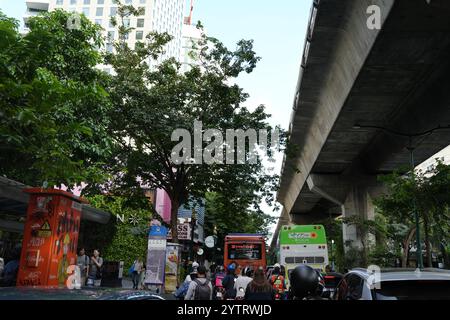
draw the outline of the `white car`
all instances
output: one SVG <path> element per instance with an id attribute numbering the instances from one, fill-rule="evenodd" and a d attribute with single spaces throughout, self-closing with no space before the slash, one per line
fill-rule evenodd
<path id="1" fill-rule="evenodd" d="M 386 269 L 377 274 L 368 271 L 364 269 L 354 269 L 347 273 L 338 285 L 334 299 L 337 300 L 450 300 L 450 270 L 434 269 Z"/>

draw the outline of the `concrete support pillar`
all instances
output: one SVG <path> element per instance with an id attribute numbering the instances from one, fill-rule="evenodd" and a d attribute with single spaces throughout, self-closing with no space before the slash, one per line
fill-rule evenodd
<path id="1" fill-rule="evenodd" d="M 350 189 L 346 199 L 342 207 L 343 216 L 346 218 L 357 215 L 365 220 L 373 220 L 375 217 L 375 209 L 369 188 L 365 186 L 354 185 L 350 187 Z M 362 249 L 362 242 L 360 230 L 354 225 L 343 224 L 343 236 L 344 244 L 348 243 L 351 245 L 345 247 L 347 251 L 350 247 Z M 370 244 L 375 240 L 372 234 L 369 239 L 368 238 Z"/>

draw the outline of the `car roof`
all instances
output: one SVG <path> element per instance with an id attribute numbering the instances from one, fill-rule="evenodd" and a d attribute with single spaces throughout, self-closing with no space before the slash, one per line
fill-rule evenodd
<path id="1" fill-rule="evenodd" d="M 381 282 L 388 281 L 398 281 L 421 280 L 439 280 L 450 281 L 450 270 L 446 270 L 430 268 L 421 269 L 412 269 L 399 268 L 395 269 L 381 269 L 380 278 Z M 352 269 L 348 274 L 356 274 L 362 278 L 367 280 L 372 274 L 367 271 L 367 269 L 358 268 L 356 269 Z"/>

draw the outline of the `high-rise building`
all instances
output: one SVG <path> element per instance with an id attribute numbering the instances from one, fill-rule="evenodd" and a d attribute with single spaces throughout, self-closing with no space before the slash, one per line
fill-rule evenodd
<path id="1" fill-rule="evenodd" d="M 190 5 L 190 12 L 189 16 L 184 18 L 184 21 L 182 29 L 182 43 L 181 50 L 180 61 L 182 65 L 182 71 L 185 72 L 189 71 L 191 67 L 195 65 L 199 65 L 199 61 L 192 57 L 191 53 L 196 51 L 195 46 L 199 43 L 202 38 L 202 32 L 193 22 L 193 18 L 194 2 L 195 1 L 191 0 Z"/>
<path id="2" fill-rule="evenodd" d="M 186 0 L 121 0 L 122 4 L 131 5 L 137 8 L 143 8 L 142 16 L 134 17 L 125 20 L 126 24 L 134 28 L 129 35 L 127 41 L 130 47 L 134 48 L 136 41 L 145 41 L 145 37 L 150 31 L 166 32 L 173 36 L 173 40 L 169 42 L 165 48 L 165 53 L 159 58 L 158 62 L 168 58 L 173 57 L 179 60 L 182 48 L 182 30 L 184 19 L 184 13 Z M 119 36 L 116 28 L 111 25 L 110 18 L 116 15 L 118 6 L 114 0 L 36 0 L 34 1 L 26 1 L 27 10 L 24 16 L 25 30 L 27 33 L 27 22 L 29 17 L 38 15 L 39 13 L 59 9 L 83 14 L 93 22 L 103 27 L 104 31 L 104 35 L 107 39 L 104 50 L 110 51 L 113 50 L 112 40 L 117 40 Z"/>

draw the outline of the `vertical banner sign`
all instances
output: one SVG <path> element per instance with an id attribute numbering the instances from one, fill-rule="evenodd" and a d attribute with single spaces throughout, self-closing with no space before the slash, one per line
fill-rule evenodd
<path id="1" fill-rule="evenodd" d="M 17 286 L 49 286 L 53 287 L 66 286 L 66 281 L 70 275 L 68 270 L 70 265 L 76 265 L 77 249 L 81 215 L 81 201 L 71 193 L 54 189 L 46 190 L 38 188 L 24 190 L 30 195 L 24 232 L 24 236 L 19 270 L 18 275 Z"/>
<path id="2" fill-rule="evenodd" d="M 145 284 L 150 285 L 164 285 L 164 279 L 165 269 L 166 255 L 167 229 L 163 226 L 152 226 L 150 230 L 148 242 L 148 246 L 147 265 L 146 271 Z"/>
<path id="3" fill-rule="evenodd" d="M 178 282 L 178 267 L 180 259 L 179 256 L 180 249 L 180 245 L 173 243 L 168 243 L 166 249 L 166 255 L 165 278 L 165 292 L 175 292 L 177 288 Z"/>

